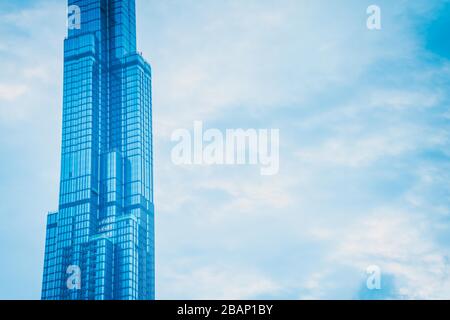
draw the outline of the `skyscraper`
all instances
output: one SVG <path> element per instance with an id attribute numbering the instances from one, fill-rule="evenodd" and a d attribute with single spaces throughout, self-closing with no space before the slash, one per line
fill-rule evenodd
<path id="1" fill-rule="evenodd" d="M 42 295 L 42 299 L 51 300 L 55 299 L 137 300 L 155 299 L 154 256 L 154 228 L 151 71 L 150 65 L 136 51 L 136 29 L 135 0 L 68 0 L 70 14 L 78 15 L 74 18 L 78 23 L 71 26 L 64 42 L 64 81 L 62 150 L 59 207 L 58 212 L 48 214 Z"/>

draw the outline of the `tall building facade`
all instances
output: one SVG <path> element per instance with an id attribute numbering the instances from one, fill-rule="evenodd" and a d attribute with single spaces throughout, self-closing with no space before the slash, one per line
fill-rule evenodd
<path id="1" fill-rule="evenodd" d="M 155 298 L 154 219 L 153 178 L 151 67 L 136 50 L 136 23 L 135 0 L 69 0 L 68 4 L 79 24 L 70 28 L 64 43 L 64 79 L 62 151 L 59 206 L 58 211 L 48 214 L 42 295 L 44 300 L 150 300 Z"/>

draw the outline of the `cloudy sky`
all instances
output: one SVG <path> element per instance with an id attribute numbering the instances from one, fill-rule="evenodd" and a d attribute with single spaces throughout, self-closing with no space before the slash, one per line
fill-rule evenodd
<path id="1" fill-rule="evenodd" d="M 156 198 L 157 297 L 161 299 L 199 299 L 208 298 L 357 299 L 376 298 L 409 299 L 450 298 L 450 143 L 449 139 L 450 67 L 450 45 L 446 33 L 450 28 L 450 2 L 441 0 L 344 0 L 214 0 L 138 0 L 138 47 L 153 66 Z M 65 35 L 65 2 L 60 0 L 0 1 L 0 299 L 40 299 L 46 212 L 57 208 L 60 159 L 62 80 L 62 42 Z M 171 133 L 178 128 L 192 129 L 195 120 L 201 120 L 207 128 L 280 128 L 280 172 L 276 176 L 261 176 L 257 166 L 174 166 L 171 161 Z M 366 8 L 375 2 L 382 10 L 382 30 L 370 32 L 366 27 Z M 374 264 L 382 270 L 382 289 L 374 292 L 366 290 L 366 269 Z"/>

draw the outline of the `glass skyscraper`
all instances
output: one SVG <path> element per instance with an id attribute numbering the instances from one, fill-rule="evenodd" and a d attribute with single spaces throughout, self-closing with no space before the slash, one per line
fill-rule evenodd
<path id="1" fill-rule="evenodd" d="M 59 207 L 57 212 L 48 214 L 42 296 L 43 300 L 150 300 L 155 298 L 154 224 L 151 67 L 136 50 L 136 25 L 135 0 L 68 0 L 69 8 L 77 8 L 81 24 L 70 29 L 64 43 L 64 78 L 62 150 Z"/>

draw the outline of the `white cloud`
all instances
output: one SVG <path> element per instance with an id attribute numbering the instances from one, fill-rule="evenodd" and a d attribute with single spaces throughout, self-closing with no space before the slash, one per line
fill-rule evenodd
<path id="1" fill-rule="evenodd" d="M 26 119 L 29 114 L 29 110 L 32 109 L 24 103 L 23 98 L 29 91 L 29 87 L 25 85 L 0 84 L 0 123 L 8 123 L 20 120 Z"/>
<path id="2" fill-rule="evenodd" d="M 377 107 L 393 108 L 397 109 L 420 108 L 428 108 L 433 107 L 439 104 L 441 100 L 442 93 L 430 91 L 428 92 L 405 91 L 391 90 L 387 89 L 383 91 L 373 92 L 369 98 L 372 106 Z"/>
<path id="3" fill-rule="evenodd" d="M 157 117 L 159 133 L 168 136 L 172 130 L 185 126 L 197 118 L 206 121 L 219 119 L 229 113 L 251 112 L 255 116 L 271 110 L 276 113 L 285 106 L 305 107 L 305 102 L 328 92 L 330 88 L 353 83 L 371 64 L 381 59 L 410 50 L 414 44 L 409 37 L 400 42 L 390 33 L 379 33 L 379 37 L 366 37 L 366 30 L 357 23 L 364 20 L 365 10 L 358 11 L 359 6 L 350 2 L 349 7 L 334 3 L 324 2 L 304 3 L 296 1 L 284 1 L 282 7 L 270 1 L 249 1 L 243 2 L 228 1 L 178 7 L 172 2 L 165 3 L 163 11 L 154 1 L 150 6 L 142 6 L 141 15 L 152 18 L 140 20 L 140 29 L 149 30 L 156 28 L 151 21 L 160 21 L 160 33 L 141 33 L 142 51 L 151 57 L 154 73 L 155 106 L 160 110 Z M 197 17 L 186 20 L 186 16 Z"/>
<path id="4" fill-rule="evenodd" d="M 399 141 L 393 137 L 373 136 L 362 138 L 350 138 L 332 139 L 327 141 L 317 149 L 301 151 L 297 152 L 300 161 L 309 163 L 339 166 L 357 167 L 361 167 L 370 165 L 377 160 L 399 155 L 415 147 L 413 144 L 404 142 L 405 136 Z"/>
<path id="5" fill-rule="evenodd" d="M 446 133 L 432 125 L 433 117 L 425 118 L 424 114 L 441 105 L 446 98 L 445 90 L 428 85 L 447 71 L 424 65 L 416 60 L 421 51 L 421 44 L 407 19 L 403 22 L 397 19 L 404 7 L 393 3 L 382 13 L 390 32 L 365 33 L 365 8 L 355 1 L 343 7 L 341 3 L 285 1 L 283 6 L 272 6 L 270 1 L 204 3 L 174 9 L 175 2 L 165 2 L 162 9 L 153 2 L 140 13 L 151 18 L 140 23 L 143 29 L 163 31 L 141 35 L 142 52 L 151 57 L 154 72 L 155 114 L 159 152 L 168 152 L 168 137 L 173 129 L 191 126 L 194 119 L 213 123 L 224 119 L 237 119 L 251 125 L 259 120 L 279 124 L 286 140 L 282 141 L 282 173 L 278 178 L 262 181 L 245 169 L 173 168 L 164 155 L 157 159 L 159 222 L 160 230 L 173 230 L 175 221 L 182 226 L 172 233 L 176 240 L 167 236 L 160 248 L 189 257 L 193 251 L 204 259 L 214 259 L 207 248 L 232 249 L 236 256 L 230 263 L 240 261 L 244 270 L 264 270 L 280 288 L 296 291 L 295 298 L 351 298 L 367 265 L 382 260 L 385 270 L 398 276 L 403 293 L 426 296 L 429 292 L 418 292 L 418 283 L 407 276 L 408 272 L 421 278 L 427 269 L 441 266 L 443 253 L 427 228 L 417 228 L 416 224 L 433 223 L 429 215 L 429 197 L 419 197 L 414 191 L 403 197 L 413 186 L 410 177 L 423 150 L 443 150 L 446 144 Z M 211 283 L 227 278 L 221 269 L 203 269 L 201 261 L 188 272 L 165 256 L 159 263 L 172 269 L 171 279 L 179 279 L 181 286 L 193 287 L 186 279 L 192 275 L 203 284 L 214 272 L 219 280 L 210 279 Z M 428 2 L 423 5 L 411 5 L 408 10 L 428 16 L 433 5 Z M 263 258 L 272 253 L 285 268 L 282 272 Z M 414 199 L 422 205 L 415 208 L 420 214 L 410 216 L 409 206 Z M 201 285 L 199 291 L 216 297 L 222 294 Z M 230 285 L 239 289 L 245 281 L 230 281 Z M 408 60 L 406 69 L 394 69 L 403 60 Z M 161 296 L 170 297 L 173 293 L 163 289 Z M 433 192 L 435 186 L 424 186 L 426 192 Z M 425 262 L 420 267 L 413 264 L 423 258 Z M 254 259 L 244 260 L 250 251 Z M 418 247 L 409 248 L 410 242 Z"/>
<path id="6" fill-rule="evenodd" d="M 26 93 L 27 89 L 28 88 L 24 85 L 3 84 L 0 84 L 0 100 L 5 100 L 10 102 L 15 100 L 17 99 Z"/>
<path id="7" fill-rule="evenodd" d="M 1 159 L 0 171 L 2 192 L 0 211 L 2 231 L 1 235 L 0 254 L 9 262 L 2 265 L 0 276 L 0 297 L 4 299 L 39 299 L 41 286 L 46 212 L 57 207 L 61 127 L 61 116 L 62 44 L 65 28 L 65 1 L 45 0 L 17 4 L 17 8 L 12 12 L 0 11 L 2 48 L 0 63 L 0 81 L 2 85 L 0 103 L 0 146 L 5 155 Z M 12 211 L 16 212 L 13 219 L 4 219 Z M 19 199 L 24 195 L 28 196 L 26 203 Z"/>
<path id="8" fill-rule="evenodd" d="M 161 276 L 164 280 L 165 285 L 161 287 L 161 296 L 177 297 L 181 299 L 190 299 L 194 300 L 203 299 L 213 299 L 226 300 L 231 299 L 235 300 L 246 299 L 251 299 L 258 296 L 273 295 L 279 292 L 280 288 L 273 280 L 262 274 L 257 270 L 248 270 L 244 267 L 214 266 L 209 265 L 193 269 L 184 269 L 184 273 L 177 270 L 174 272 L 162 271 Z"/>
<path id="9" fill-rule="evenodd" d="M 336 262 L 349 265 L 363 273 L 366 268 L 371 265 L 377 265 L 381 267 L 383 274 L 393 275 L 396 281 L 398 293 L 411 299 L 443 299 L 450 291 L 450 280 L 447 275 L 450 270 L 448 250 L 442 248 L 434 241 L 429 217 L 410 213 L 398 208 L 382 208 L 352 223 L 346 231 L 338 237 L 339 240 L 335 251 L 331 258 L 330 263 Z"/>

